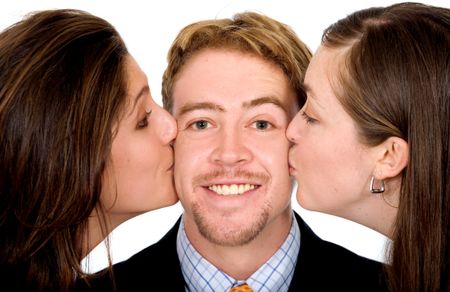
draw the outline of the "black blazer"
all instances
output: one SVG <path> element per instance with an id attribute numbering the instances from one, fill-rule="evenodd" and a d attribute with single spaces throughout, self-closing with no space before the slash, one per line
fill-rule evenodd
<path id="1" fill-rule="evenodd" d="M 385 291 L 382 279 L 382 264 L 360 256 L 340 246 L 320 239 L 301 218 L 298 214 L 294 213 L 300 228 L 301 237 L 300 250 L 294 274 L 289 291 L 365 291 Z M 115 284 L 118 291 L 164 291 L 185 291 L 185 284 L 176 250 L 176 239 L 180 220 L 179 218 L 173 228 L 159 241 L 134 255 L 127 260 L 113 265 Z M 82 291 L 111 291 L 111 278 L 106 274 L 93 282 L 90 290 L 82 282 L 78 288 Z"/>

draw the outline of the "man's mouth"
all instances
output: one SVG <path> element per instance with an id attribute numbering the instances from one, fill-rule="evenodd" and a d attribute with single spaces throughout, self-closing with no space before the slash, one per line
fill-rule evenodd
<path id="1" fill-rule="evenodd" d="M 218 194 L 223 196 L 238 195 L 244 194 L 244 193 L 255 189 L 259 187 L 259 185 L 249 184 L 233 184 L 229 185 L 223 184 L 216 184 L 206 187 L 210 190 Z"/>

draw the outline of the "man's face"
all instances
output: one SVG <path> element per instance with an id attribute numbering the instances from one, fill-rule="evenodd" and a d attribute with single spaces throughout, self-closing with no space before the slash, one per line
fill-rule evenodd
<path id="1" fill-rule="evenodd" d="M 192 236 L 202 237 L 213 243 L 226 246 L 236 246 L 248 243 L 263 231 L 270 236 L 270 229 L 275 230 L 281 226 L 285 227 L 290 221 L 290 202 L 292 186 L 288 166 L 288 155 L 289 143 L 285 135 L 288 123 L 298 110 L 295 93 L 289 85 L 286 77 L 280 68 L 258 57 L 236 51 L 215 50 L 207 49 L 194 56 L 184 65 L 174 85 L 173 92 L 174 103 L 173 113 L 177 120 L 179 132 L 175 144 L 175 185 L 185 211 L 185 226 L 191 240 L 198 240 Z"/>

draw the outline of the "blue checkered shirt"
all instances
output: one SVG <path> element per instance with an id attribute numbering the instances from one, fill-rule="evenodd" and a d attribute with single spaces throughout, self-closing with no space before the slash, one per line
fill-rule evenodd
<path id="1" fill-rule="evenodd" d="M 278 292 L 288 291 L 289 286 L 293 276 L 300 248 L 300 232 L 298 223 L 293 215 L 293 222 L 289 234 L 279 250 L 264 264 L 253 274 L 247 280 L 236 280 L 218 269 L 200 255 L 192 245 L 186 235 L 184 227 L 184 221 L 182 220 L 178 231 L 177 240 L 177 251 L 180 262 L 183 275 L 187 284 L 186 291 L 213 291 L 228 291 L 229 288 L 246 282 L 255 292 L 258 291 L 280 291 Z"/>

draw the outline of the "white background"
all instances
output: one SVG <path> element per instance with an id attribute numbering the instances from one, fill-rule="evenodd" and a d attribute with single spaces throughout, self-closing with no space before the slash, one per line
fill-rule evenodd
<path id="1" fill-rule="evenodd" d="M 373 6 L 385 6 L 400 1 L 364 0 L 357 1 L 315 0 L 308 1 L 282 0 L 202 0 L 187 1 L 179 0 L 149 1 L 126 1 L 58 0 L 50 1 L 40 0 L 16 1 L 10 0 L 0 2 L 0 30 L 19 20 L 27 13 L 37 10 L 53 8 L 72 8 L 81 9 L 106 19 L 115 26 L 124 39 L 130 52 L 148 76 L 153 98 L 160 103 L 161 77 L 166 65 L 166 53 L 171 43 L 180 29 L 191 22 L 204 19 L 229 17 L 236 12 L 249 10 L 261 12 L 291 26 L 313 52 L 318 48 L 323 30 L 332 23 L 356 10 Z M 294 194 L 292 202 L 294 207 L 318 234 L 323 238 L 341 245 L 361 255 L 380 261 L 384 261 L 385 237 L 367 228 L 349 221 L 329 215 L 303 210 L 297 203 Z M 123 260 L 161 238 L 173 224 L 182 212 L 182 206 L 178 203 L 174 206 L 146 213 L 122 224 L 111 234 L 111 247 L 114 263 Z M 104 245 L 102 244 L 90 253 L 87 270 L 96 271 L 106 266 Z M 450 7 L 447 0 L 430 0 L 421 2 L 439 6 Z"/>

